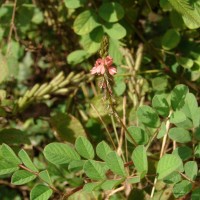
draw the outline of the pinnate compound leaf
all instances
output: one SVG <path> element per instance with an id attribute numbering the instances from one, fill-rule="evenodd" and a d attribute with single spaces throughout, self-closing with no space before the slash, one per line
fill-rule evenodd
<path id="1" fill-rule="evenodd" d="M 184 166 L 185 174 L 186 176 L 192 180 L 195 180 L 197 176 L 198 171 L 198 167 L 196 162 L 194 161 L 190 161 L 186 162 Z"/>
<path id="2" fill-rule="evenodd" d="M 171 128 L 169 131 L 169 137 L 173 140 L 180 143 L 186 143 L 191 141 L 192 139 L 191 135 L 189 131 L 182 128 L 173 127 L 175 128 Z"/>
<path id="3" fill-rule="evenodd" d="M 172 173 L 172 172 L 177 171 L 182 171 L 183 169 L 183 164 L 179 156 L 174 155 L 170 154 L 165 154 L 159 161 L 157 167 L 157 172 L 159 181 L 160 180 L 166 177 Z"/>
<path id="4" fill-rule="evenodd" d="M 76 149 L 79 154 L 80 155 L 85 158 L 88 159 L 93 159 L 94 157 L 94 150 L 91 143 L 90 144 L 89 140 L 84 137 L 80 136 L 82 137 L 77 138 L 75 143 L 75 147 Z"/>
<path id="5" fill-rule="evenodd" d="M 118 175 L 122 176 L 126 176 L 126 172 L 125 171 L 123 162 L 120 156 L 115 152 L 109 152 L 111 153 L 107 154 L 106 159 L 105 158 L 106 163 L 111 170 Z"/>
<path id="6" fill-rule="evenodd" d="M 51 196 L 53 193 L 52 189 L 51 189 L 48 187 L 44 185 L 40 184 L 37 185 L 31 190 L 30 195 L 30 200 L 48 200 Z"/>
<path id="7" fill-rule="evenodd" d="M 129 128 L 128 126 L 128 130 L 135 142 L 140 145 L 144 144 L 145 145 L 148 141 L 149 137 L 148 135 L 142 128 L 134 126 L 130 126 Z M 129 141 L 130 142 L 132 143 L 132 141 L 127 134 L 126 137 Z"/>
<path id="8" fill-rule="evenodd" d="M 143 178 L 146 174 L 148 170 L 148 166 L 147 155 L 145 147 L 142 145 L 140 145 L 136 147 L 133 152 L 131 157 L 136 168 L 138 173 L 140 174 L 141 178 Z"/>
<path id="9" fill-rule="evenodd" d="M 112 151 L 108 144 L 104 141 L 103 141 L 99 143 L 96 148 L 96 152 L 99 158 L 105 161 L 106 157 L 108 153 L 112 152 Z"/>
<path id="10" fill-rule="evenodd" d="M 22 150 L 19 151 L 18 155 L 21 160 L 25 166 L 32 170 L 36 172 L 38 172 L 38 170 L 33 163 L 29 156 L 26 152 L 26 151 L 22 149 Z"/>
<path id="11" fill-rule="evenodd" d="M 1 151 L 2 156 L 6 161 L 7 162 L 12 163 L 16 165 L 22 164 L 21 163 L 21 162 L 19 158 L 18 158 L 14 152 L 8 145 L 4 144 L 1 146 L 0 152 Z"/>
<path id="12" fill-rule="evenodd" d="M 27 183 L 33 180 L 37 177 L 36 175 L 25 170 L 19 170 L 17 171 L 13 174 L 11 179 L 11 183 L 15 185 L 22 185 Z"/>
<path id="13" fill-rule="evenodd" d="M 122 6 L 118 3 L 114 2 L 110 2 L 106 3 L 103 3 L 101 7 L 99 9 L 99 14 L 102 18 L 103 19 L 108 22 L 114 22 L 118 21 L 122 18 L 124 17 L 124 10 Z"/>
<path id="14" fill-rule="evenodd" d="M 52 163 L 56 165 L 66 164 L 73 160 L 80 160 L 80 156 L 77 153 L 71 146 L 67 144 L 58 143 L 54 142 L 56 143 L 51 143 L 47 145 L 44 149 L 44 155 L 47 160 Z"/>
<path id="15" fill-rule="evenodd" d="M 102 180 L 106 178 L 105 173 L 105 169 L 102 167 L 103 166 L 96 161 L 92 160 L 87 160 L 89 161 L 86 161 L 83 167 L 84 171 L 88 177 L 94 180 Z"/>
<path id="16" fill-rule="evenodd" d="M 180 182 L 175 184 L 173 188 L 173 193 L 175 197 L 175 198 L 179 198 L 187 194 L 191 191 L 192 187 L 191 181 L 190 183 L 188 180 L 183 180 Z"/>
<path id="17" fill-rule="evenodd" d="M 173 110 L 179 109 L 183 107 L 184 105 L 186 96 L 188 92 L 188 87 L 184 85 L 179 84 L 181 85 L 178 85 L 172 90 L 171 95 L 171 103 Z"/>
<path id="18" fill-rule="evenodd" d="M 97 17 L 94 11 L 90 10 L 87 10 L 83 12 L 78 15 L 74 22 L 73 26 L 75 33 L 77 33 L 79 35 L 84 35 L 89 33 L 95 28 L 100 25 L 97 21 Z"/>
<path id="19" fill-rule="evenodd" d="M 160 124 L 160 120 L 157 113 L 154 109 L 149 106 L 145 105 L 144 105 L 140 107 L 139 107 L 137 111 L 137 115 L 140 122 L 141 122 L 145 125 L 149 127 L 155 128 L 159 126 Z"/>

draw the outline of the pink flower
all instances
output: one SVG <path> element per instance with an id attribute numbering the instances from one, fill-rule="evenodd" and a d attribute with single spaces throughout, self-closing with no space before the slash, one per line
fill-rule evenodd
<path id="1" fill-rule="evenodd" d="M 112 67 L 113 61 L 112 57 L 108 56 L 104 59 L 100 58 L 96 60 L 95 64 L 91 71 L 91 74 L 102 74 L 102 75 L 106 72 L 106 68 L 111 76 L 112 75 L 113 75 L 117 73 L 117 71 L 115 67 L 113 65 Z"/>

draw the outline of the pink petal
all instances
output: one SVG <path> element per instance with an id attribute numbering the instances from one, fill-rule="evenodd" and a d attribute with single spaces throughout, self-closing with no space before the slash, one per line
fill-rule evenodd
<path id="1" fill-rule="evenodd" d="M 117 73 L 117 69 L 115 67 L 111 66 L 108 68 L 108 72 L 109 70 L 110 75 L 113 75 Z"/>
<path id="2" fill-rule="evenodd" d="M 104 74 L 105 73 L 105 69 L 104 65 L 101 65 L 101 74 Z"/>
<path id="3" fill-rule="evenodd" d="M 94 67 L 90 70 L 91 74 L 96 74 L 97 72 L 97 71 L 96 67 Z"/>
<path id="4" fill-rule="evenodd" d="M 107 56 L 105 59 L 105 63 L 108 67 L 112 65 L 113 64 L 113 60 L 111 56 Z"/>

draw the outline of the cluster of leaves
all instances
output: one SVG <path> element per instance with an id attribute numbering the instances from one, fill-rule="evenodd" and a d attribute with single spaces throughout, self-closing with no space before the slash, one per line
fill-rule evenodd
<path id="1" fill-rule="evenodd" d="M 200 193 L 199 185 L 200 181 L 199 171 L 200 149 L 200 109 L 199 105 L 200 59 L 199 29 L 200 25 L 200 4 L 198 0 L 145 0 L 129 1 L 119 0 L 115 1 L 103 0 L 65 0 L 61 1 L 53 0 L 9 0 L 0 2 L 0 120 L 0 199 L 56 199 L 91 199 L 95 198 L 104 199 L 164 199 L 189 198 L 193 200 L 199 199 Z M 98 82 L 88 73 L 94 63 L 96 55 L 100 48 L 104 48 L 101 44 L 104 35 L 109 35 L 109 54 L 117 68 L 118 73 L 114 76 L 113 95 L 116 99 L 116 110 L 119 116 L 123 116 L 123 128 L 113 114 L 109 116 L 101 97 L 101 91 L 98 87 Z"/>
<path id="2" fill-rule="evenodd" d="M 130 161 L 126 162 L 104 141 L 100 142 L 96 147 L 96 158 L 94 149 L 89 140 L 82 136 L 76 139 L 74 147 L 68 144 L 54 142 L 47 145 L 44 149 L 43 153 L 46 160 L 62 169 L 74 174 L 79 172 L 79 176 L 78 186 L 86 192 L 91 192 L 97 190 L 111 190 L 122 184 L 134 184 L 141 183 L 144 178 L 151 180 L 151 176 L 155 177 L 166 186 L 166 190 L 177 198 L 184 196 L 192 191 L 191 199 L 196 199 L 200 194 L 198 170 L 199 172 L 198 160 L 200 157 L 200 134 L 199 130 L 200 122 L 200 107 L 198 107 L 195 96 L 189 92 L 187 87 L 183 85 L 177 85 L 168 96 L 164 95 L 155 95 L 152 101 L 152 107 L 144 105 L 138 108 L 137 113 L 137 117 L 139 121 L 139 126 L 131 126 L 127 128 L 137 144 L 130 155 Z M 59 192 L 53 185 L 51 178 L 56 174 L 49 173 L 48 169 L 40 170 L 34 165 L 26 151 L 20 150 L 17 157 L 13 150 L 7 144 L 2 144 L 0 151 L 0 175 L 4 175 L 12 173 L 11 183 L 15 185 L 20 185 L 25 184 L 37 178 L 41 179 L 46 185 L 38 184 L 34 186 L 30 193 L 30 199 L 48 199 L 54 192 L 64 196 L 62 198 L 68 197 L 68 193 Z M 153 154 L 147 150 L 152 143 L 152 138 L 156 138 L 164 141 L 163 137 L 169 137 L 169 140 L 175 142 L 175 147 L 171 149 L 169 146 L 171 153 L 163 154 L 161 149 L 160 158 L 154 155 L 154 159 L 157 157 L 157 161 L 152 160 Z M 155 196 L 164 195 L 158 191 Z M 130 137 L 126 138 L 131 142 Z"/>

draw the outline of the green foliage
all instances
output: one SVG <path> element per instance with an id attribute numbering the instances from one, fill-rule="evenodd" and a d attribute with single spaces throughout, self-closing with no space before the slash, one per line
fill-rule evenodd
<path id="1" fill-rule="evenodd" d="M 20 0 L 14 1 L 0 1 L 0 161 L 0 199 L 33 199 L 37 200 L 58 199 L 117 199 L 139 199 L 143 200 L 154 199 L 172 200 L 181 198 L 196 200 L 200 197 L 199 182 L 200 135 L 200 109 L 199 105 L 200 61 L 199 29 L 200 25 L 200 3 L 196 0 L 170 0 L 106 1 L 68 0 L 60 1 L 50 0 L 40 1 Z M 102 72 L 97 75 L 91 75 L 91 70 L 94 66 Z M 109 73 L 115 66 L 118 72 L 114 75 Z M 105 56 L 112 56 L 112 64 L 107 63 L 110 58 Z"/>

